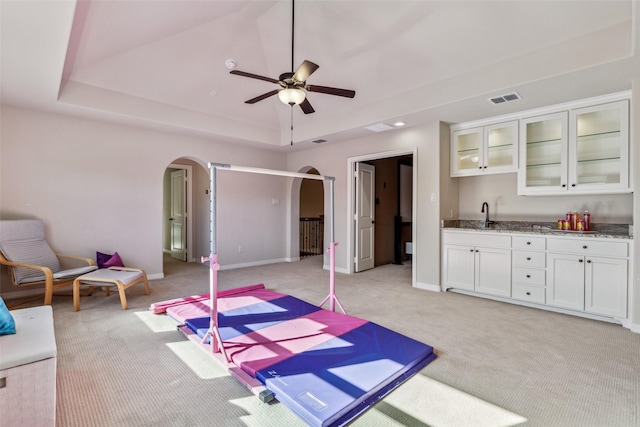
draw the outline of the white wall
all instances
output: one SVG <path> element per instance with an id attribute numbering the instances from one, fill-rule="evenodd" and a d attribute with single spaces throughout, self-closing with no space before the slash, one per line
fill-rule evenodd
<path id="1" fill-rule="evenodd" d="M 5 219 L 38 217 L 44 219 L 48 240 L 58 252 L 95 258 L 95 251 L 118 251 L 127 265 L 145 269 L 150 276 L 162 276 L 162 235 L 163 175 L 166 168 L 177 158 L 190 158 L 204 166 L 209 161 L 275 169 L 284 169 L 285 157 L 273 151 L 261 150 L 194 137 L 158 132 L 102 122 L 2 106 L 0 137 L 0 218 Z M 220 217 L 220 263 L 235 265 L 262 260 L 287 258 L 285 204 L 271 205 L 272 197 L 286 200 L 285 184 L 276 177 L 268 182 L 257 175 L 228 173 L 219 177 Z M 248 250 L 238 254 L 237 246 L 243 244 Z M 2 282 L 9 281 L 2 274 Z"/>
<path id="2" fill-rule="evenodd" d="M 593 195 L 589 196 L 579 195 L 549 196 L 517 196 L 517 180 L 516 173 L 472 177 L 454 178 L 459 181 L 459 219 L 479 220 L 484 218 L 481 208 L 483 202 L 489 202 L 491 220 L 512 221 L 554 221 L 564 217 L 566 212 L 574 210 L 580 212 L 588 209 L 592 214 L 592 222 L 629 224 L 633 223 L 633 194 L 613 195 Z"/>
<path id="3" fill-rule="evenodd" d="M 439 158 L 440 131 L 439 122 L 428 125 L 373 134 L 367 137 L 335 144 L 322 145 L 307 150 L 290 153 L 287 157 L 287 170 L 300 171 L 310 166 L 316 168 L 322 175 L 335 177 L 335 239 L 339 244 L 336 249 L 336 270 L 344 272 L 350 271 L 350 239 L 348 235 L 349 207 L 348 187 L 349 177 L 348 165 L 349 159 L 373 154 L 418 149 L 414 158 L 414 168 L 418 171 L 416 214 L 414 220 L 417 238 L 414 244 L 414 262 L 416 266 L 416 285 L 426 287 L 439 286 L 439 261 L 440 257 L 439 220 L 439 202 L 430 202 L 429 193 L 439 191 L 440 156 Z M 329 205 L 325 200 L 325 208 Z"/>

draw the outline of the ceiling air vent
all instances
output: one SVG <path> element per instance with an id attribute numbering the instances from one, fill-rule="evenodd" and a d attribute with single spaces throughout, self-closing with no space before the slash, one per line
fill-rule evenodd
<path id="1" fill-rule="evenodd" d="M 491 103 L 495 105 L 500 104 L 505 102 L 517 100 L 523 98 L 516 92 L 515 92 L 507 94 L 496 97 L 493 97 L 488 99 Z"/>
<path id="2" fill-rule="evenodd" d="M 315 139 L 317 140 L 313 140 L 310 142 L 317 143 L 323 143 L 327 141 L 328 140 L 322 139 Z"/>

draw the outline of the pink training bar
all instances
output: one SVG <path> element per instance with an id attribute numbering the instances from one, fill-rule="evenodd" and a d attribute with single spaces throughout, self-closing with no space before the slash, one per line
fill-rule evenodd
<path id="1" fill-rule="evenodd" d="M 312 174 L 247 167 L 213 163 L 208 164 L 210 171 L 210 255 L 201 259 L 203 263 L 208 261 L 210 273 L 210 326 L 202 341 L 204 343 L 209 338 L 212 352 L 221 352 L 227 361 L 230 361 L 226 353 L 219 333 L 217 321 L 218 309 L 217 305 L 218 287 L 218 272 L 220 265 L 217 261 L 217 195 L 216 177 L 218 169 L 250 173 L 327 181 L 329 185 L 330 198 L 329 215 L 330 243 L 327 250 L 330 260 L 330 284 L 329 295 L 321 302 L 320 306 L 324 305 L 328 300 L 331 311 L 335 311 L 336 302 L 345 315 L 346 312 L 335 294 L 335 248 L 337 244 L 334 237 L 334 184 L 335 178 Z"/>

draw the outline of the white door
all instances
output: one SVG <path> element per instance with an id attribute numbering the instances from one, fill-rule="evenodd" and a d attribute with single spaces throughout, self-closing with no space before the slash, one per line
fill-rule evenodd
<path id="1" fill-rule="evenodd" d="M 375 167 L 371 165 L 360 163 L 356 163 L 356 176 L 357 176 L 355 193 L 356 199 L 355 229 L 357 233 L 356 242 L 355 272 L 365 271 L 374 267 L 374 250 L 375 236 L 374 232 L 375 192 Z"/>
<path id="2" fill-rule="evenodd" d="M 186 239 L 186 223 L 187 219 L 186 214 L 186 170 L 181 169 L 171 173 L 171 198 L 170 221 L 170 230 L 171 256 L 176 259 L 183 261 L 187 260 Z"/>

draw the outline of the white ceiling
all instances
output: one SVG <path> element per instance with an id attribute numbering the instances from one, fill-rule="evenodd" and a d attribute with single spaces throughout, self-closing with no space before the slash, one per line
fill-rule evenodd
<path id="1" fill-rule="evenodd" d="M 307 95 L 316 112 L 308 115 L 281 103 L 275 96 L 249 106 L 244 101 L 279 87 L 269 82 L 230 75 L 224 61 L 234 58 L 240 70 L 277 79 L 281 73 L 291 71 L 291 1 L 142 0 L 1 0 L 1 103 L 206 136 L 215 139 L 289 150 L 311 146 L 310 139 L 325 138 L 330 143 L 369 134 L 368 125 L 404 120 L 410 126 L 437 120 L 453 123 L 485 118 L 561 102 L 630 89 L 632 78 L 640 77 L 640 5 L 637 0 L 577 1 L 349 1 L 297 0 L 295 6 L 295 67 L 306 59 L 320 66 L 307 83 L 356 90 L 354 100 L 312 92 Z M 524 99 L 494 107 L 487 98 L 518 90 Z M 290 147 L 292 119 L 294 147 Z"/>

